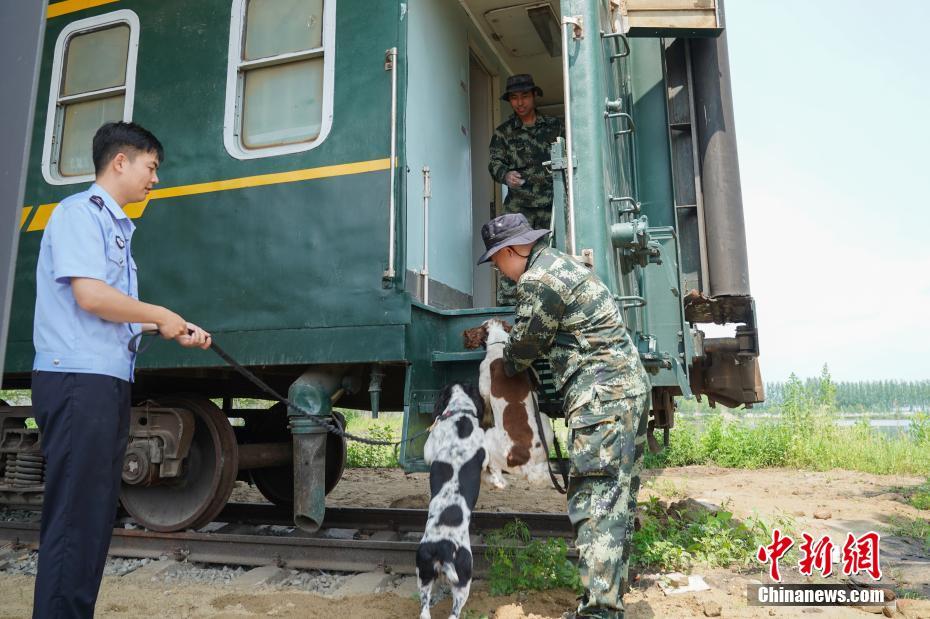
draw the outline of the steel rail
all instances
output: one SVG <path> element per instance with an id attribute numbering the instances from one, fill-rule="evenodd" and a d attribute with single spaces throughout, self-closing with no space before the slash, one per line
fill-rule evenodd
<path id="1" fill-rule="evenodd" d="M 328 507 L 321 528 L 358 529 L 368 531 L 394 530 L 403 533 L 424 530 L 428 511 L 419 509 L 379 508 L 348 508 Z M 471 528 L 473 532 L 496 530 L 517 519 L 525 523 L 534 537 L 573 537 L 573 528 L 566 514 L 502 512 L 479 512 L 472 513 Z M 231 503 L 216 518 L 217 522 L 260 524 L 283 526 L 294 526 L 291 510 L 268 504 Z"/>
<path id="2" fill-rule="evenodd" d="M 141 530 L 114 529 L 109 551 L 110 556 L 137 558 L 156 558 L 163 555 L 195 562 L 256 566 L 273 564 L 295 569 L 313 569 L 347 571 L 369 571 L 373 569 L 384 569 L 401 574 L 414 574 L 418 540 L 386 539 L 392 536 L 373 535 L 368 539 L 342 539 L 326 536 L 326 529 L 316 534 L 308 534 L 295 528 L 279 535 L 270 534 L 262 527 L 257 527 L 254 533 L 231 533 L 194 531 L 163 533 Z M 359 528 L 369 531 L 379 528 L 416 531 L 416 523 L 425 523 L 426 510 L 333 508 L 329 510 L 323 527 L 355 529 L 354 524 L 364 524 Z M 473 514 L 472 530 L 496 529 L 517 516 L 529 524 L 536 537 L 543 531 L 533 531 L 539 525 L 565 534 L 568 518 L 562 514 L 525 514 L 477 512 Z M 35 522 L 0 522 L 0 544 L 6 543 L 34 548 L 38 546 L 40 526 Z M 265 516 L 275 508 L 253 505 L 242 506 L 234 504 L 220 515 L 246 515 Z M 487 574 L 486 544 L 472 544 L 476 575 L 480 576 Z M 577 557 L 576 552 L 570 548 L 569 557 Z"/>

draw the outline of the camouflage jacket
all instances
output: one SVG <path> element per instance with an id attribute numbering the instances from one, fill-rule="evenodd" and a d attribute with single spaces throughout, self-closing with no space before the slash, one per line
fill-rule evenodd
<path id="1" fill-rule="evenodd" d="M 527 262 L 527 269 L 517 283 L 517 301 L 515 321 L 504 355 L 508 374 L 527 369 L 536 358 L 548 356 L 556 384 L 564 398 L 566 415 L 591 401 L 595 394 L 602 400 L 612 400 L 640 395 L 649 391 L 649 381 L 636 350 L 626 330 L 619 307 L 609 290 L 592 270 L 561 251 L 548 247 L 546 241 L 539 241 L 533 248 Z"/>
<path id="2" fill-rule="evenodd" d="M 504 203 L 504 212 L 520 212 L 525 209 L 552 209 L 553 191 L 552 176 L 544 169 L 542 162 L 550 160 L 550 146 L 560 136 L 564 134 L 563 123 L 560 119 L 537 113 L 536 122 L 530 126 L 524 126 L 518 116 L 514 115 L 495 130 L 490 145 L 490 162 L 488 168 L 491 176 L 499 183 L 503 184 L 506 173 L 513 170 L 520 172 L 525 182 L 520 188 L 509 188 Z"/>

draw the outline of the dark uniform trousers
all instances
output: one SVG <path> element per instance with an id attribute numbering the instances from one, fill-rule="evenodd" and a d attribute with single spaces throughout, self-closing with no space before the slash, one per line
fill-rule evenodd
<path id="1" fill-rule="evenodd" d="M 92 617 L 114 524 L 129 426 L 131 384 L 111 376 L 94 374 L 34 371 L 32 383 L 33 412 L 41 432 L 41 446 L 46 465 L 38 566 L 34 598 L 34 618 Z"/>

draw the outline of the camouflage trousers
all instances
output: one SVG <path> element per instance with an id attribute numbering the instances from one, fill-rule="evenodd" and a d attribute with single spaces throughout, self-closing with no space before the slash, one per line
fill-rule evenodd
<path id="1" fill-rule="evenodd" d="M 586 405 L 573 412 L 569 420 L 570 435 L 570 480 L 568 492 L 568 513 L 575 529 L 581 581 L 585 591 L 580 600 L 578 613 L 593 617 L 623 618 L 623 586 L 627 581 L 638 493 L 646 438 L 647 417 L 646 408 L 647 394 L 634 397 L 603 401 L 596 397 Z"/>
<path id="2" fill-rule="evenodd" d="M 522 213 L 527 219 L 531 227 L 535 229 L 549 229 L 551 221 L 551 208 L 513 208 L 506 204 L 504 206 L 504 214 L 509 213 Z M 512 306 L 516 304 L 516 282 L 507 277 L 499 273 L 497 285 L 496 300 L 498 306 Z"/>

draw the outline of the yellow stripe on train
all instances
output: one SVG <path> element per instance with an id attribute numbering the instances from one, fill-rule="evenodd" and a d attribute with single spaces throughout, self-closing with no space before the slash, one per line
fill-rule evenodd
<path id="1" fill-rule="evenodd" d="M 47 19 L 49 19 L 78 11 L 119 1 L 120 0 L 66 0 L 49 4 L 47 8 Z"/>
<path id="2" fill-rule="evenodd" d="M 390 158 L 289 171 L 172 187 L 152 190 L 144 201 L 128 204 L 123 209 L 127 216 L 133 219 L 141 218 L 150 201 L 165 198 L 178 197 L 270 185 L 387 170 L 390 168 Z M 36 212 L 26 231 L 36 231 L 44 229 L 57 203 L 38 206 Z"/>
<path id="3" fill-rule="evenodd" d="M 19 228 L 21 230 L 27 221 L 29 216 L 33 209 L 33 207 L 29 206 L 24 206 L 22 210 Z"/>

